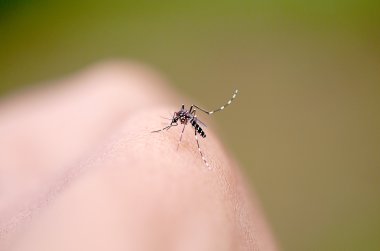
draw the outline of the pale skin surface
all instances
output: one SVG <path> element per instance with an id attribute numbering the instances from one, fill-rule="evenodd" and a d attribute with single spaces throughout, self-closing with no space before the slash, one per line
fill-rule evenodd
<path id="1" fill-rule="evenodd" d="M 178 151 L 177 144 L 182 126 L 172 128 L 168 131 L 153 134 L 149 132 L 162 128 L 170 122 L 161 117 L 178 110 L 181 103 L 190 104 L 172 92 L 159 75 L 139 65 L 122 62 L 110 62 L 97 65 L 62 80 L 56 85 L 15 95 L 0 102 L 0 250 L 93 250 L 277 250 L 274 240 L 257 202 L 252 194 L 248 192 L 235 161 L 228 154 L 212 130 L 212 123 L 206 131 L 207 139 L 200 138 L 201 147 L 212 169 L 208 170 L 202 161 L 197 148 L 192 127 L 188 125 Z M 238 103 L 238 98 L 226 111 Z"/>

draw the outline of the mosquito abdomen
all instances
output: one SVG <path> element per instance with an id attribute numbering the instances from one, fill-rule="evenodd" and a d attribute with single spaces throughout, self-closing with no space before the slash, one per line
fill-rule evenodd
<path id="1" fill-rule="evenodd" d="M 200 126 L 196 121 L 197 120 L 191 120 L 191 124 L 195 129 L 199 135 L 201 135 L 204 139 L 206 136 L 206 135 L 202 128 Z"/>

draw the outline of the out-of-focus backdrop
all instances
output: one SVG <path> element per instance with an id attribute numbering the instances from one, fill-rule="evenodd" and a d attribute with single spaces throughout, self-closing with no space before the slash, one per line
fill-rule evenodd
<path id="1" fill-rule="evenodd" d="M 109 58 L 127 58 L 149 64 L 163 73 L 176 88 L 208 107 L 219 104 L 232 93 L 234 88 L 239 88 L 240 94 L 234 108 L 227 113 L 213 118 L 220 124 L 220 133 L 245 168 L 245 173 L 257 191 L 277 239 L 284 250 L 380 250 L 380 1 L 338 0 L 306 1 L 295 0 L 209 1 L 74 1 L 0 0 L 0 98 L 24 86 L 64 76 L 94 62 Z"/>

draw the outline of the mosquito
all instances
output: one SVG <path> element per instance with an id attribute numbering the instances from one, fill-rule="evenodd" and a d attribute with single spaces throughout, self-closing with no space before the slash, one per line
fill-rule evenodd
<path id="1" fill-rule="evenodd" d="M 235 90 L 230 100 L 229 100 L 222 106 L 217 109 L 210 111 L 208 111 L 196 105 L 191 105 L 189 110 L 186 110 L 184 104 L 182 104 L 180 110 L 174 113 L 171 119 L 171 123 L 167 126 L 163 128 L 158 130 L 152 131 L 152 133 L 160 132 L 165 130 L 169 130 L 172 127 L 181 124 L 183 125 L 182 131 L 177 145 L 177 151 L 180 145 L 183 135 L 183 134 L 187 124 L 190 123 L 194 129 L 195 137 L 197 144 L 198 150 L 200 154 L 203 161 L 208 168 L 211 168 L 205 157 L 200 147 L 199 141 L 197 135 L 199 135 L 203 138 L 206 138 L 206 134 L 202 127 L 207 127 L 202 121 L 197 118 L 196 113 L 197 109 L 207 114 L 207 115 L 211 115 L 217 112 L 224 110 L 227 106 L 231 104 L 238 94 L 238 90 Z"/>

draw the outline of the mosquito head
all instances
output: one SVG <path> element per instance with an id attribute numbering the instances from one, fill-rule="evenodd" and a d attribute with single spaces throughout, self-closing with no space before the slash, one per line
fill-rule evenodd
<path id="1" fill-rule="evenodd" d="M 172 118 L 171 124 L 177 124 L 178 120 L 180 119 L 179 112 L 174 112 L 174 114 Z"/>
<path id="2" fill-rule="evenodd" d="M 185 107 L 182 103 L 180 110 L 177 112 L 175 112 L 172 119 L 172 123 L 177 123 L 178 121 L 182 124 L 187 124 L 187 123 L 190 118 L 190 114 L 186 109 L 185 111 Z"/>

